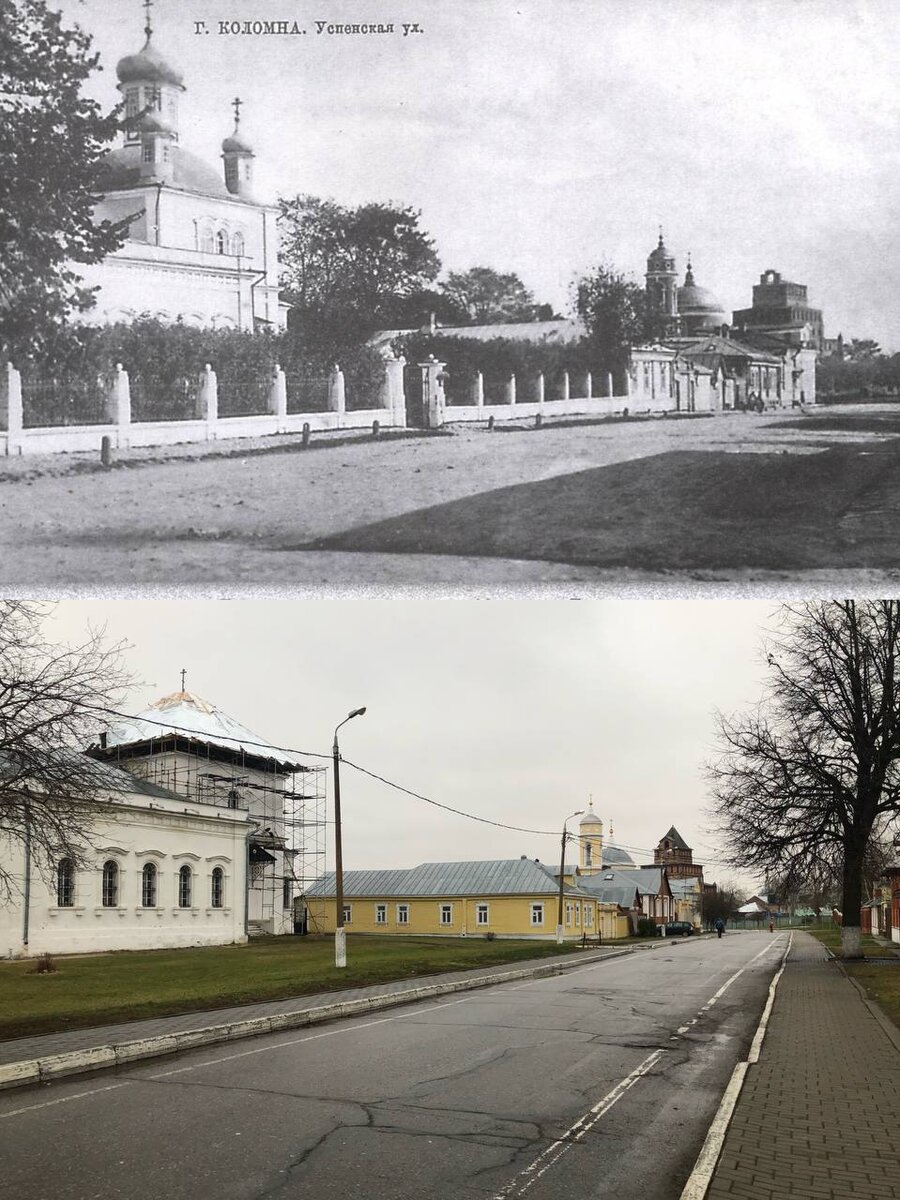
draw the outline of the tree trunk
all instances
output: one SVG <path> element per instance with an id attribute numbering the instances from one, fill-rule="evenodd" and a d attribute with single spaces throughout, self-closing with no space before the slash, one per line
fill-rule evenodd
<path id="1" fill-rule="evenodd" d="M 861 914 L 863 875 L 863 864 L 866 840 L 862 839 L 861 844 L 854 841 L 845 843 L 845 850 L 842 885 L 842 912 L 841 945 L 843 959 L 859 959 L 863 957 L 861 945 Z"/>

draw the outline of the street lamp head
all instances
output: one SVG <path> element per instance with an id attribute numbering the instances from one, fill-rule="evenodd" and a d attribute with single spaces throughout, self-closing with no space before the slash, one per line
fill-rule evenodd
<path id="1" fill-rule="evenodd" d="M 366 708 L 367 707 L 363 706 L 352 711 L 348 715 L 348 720 L 358 716 L 364 715 L 366 712 Z"/>

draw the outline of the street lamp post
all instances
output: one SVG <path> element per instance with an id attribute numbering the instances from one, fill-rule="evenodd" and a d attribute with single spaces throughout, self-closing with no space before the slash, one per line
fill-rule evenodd
<path id="1" fill-rule="evenodd" d="M 334 793 L 335 845 L 336 890 L 335 966 L 339 968 L 346 968 L 346 945 L 344 925 L 342 846 L 340 797 L 340 751 L 338 739 L 338 730 L 351 719 L 366 713 L 364 706 L 350 712 L 346 718 L 335 728 L 333 746 Z"/>
<path id="2" fill-rule="evenodd" d="M 563 911 L 564 901 L 564 881 L 566 846 L 567 833 L 566 824 L 569 819 L 583 814 L 584 810 L 578 810 L 566 817 L 562 828 L 558 907 L 558 919 L 556 935 L 556 944 L 562 944 L 564 939 L 564 915 Z"/>

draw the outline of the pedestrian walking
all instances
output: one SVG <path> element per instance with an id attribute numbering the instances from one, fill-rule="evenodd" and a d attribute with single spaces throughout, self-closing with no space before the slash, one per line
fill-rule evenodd
<path id="1" fill-rule="evenodd" d="M 717 937 L 721 938 L 725 929 L 725 925 L 724 921 L 721 917 L 716 920 L 715 925 L 715 929 L 717 933 Z"/>

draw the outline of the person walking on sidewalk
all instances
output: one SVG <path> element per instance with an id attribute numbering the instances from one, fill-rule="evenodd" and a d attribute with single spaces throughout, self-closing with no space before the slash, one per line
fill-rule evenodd
<path id="1" fill-rule="evenodd" d="M 715 929 L 717 933 L 717 937 L 721 938 L 725 929 L 725 922 L 720 916 L 715 923 Z"/>

